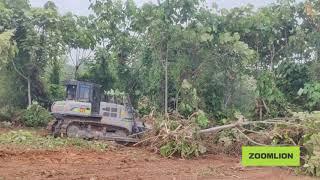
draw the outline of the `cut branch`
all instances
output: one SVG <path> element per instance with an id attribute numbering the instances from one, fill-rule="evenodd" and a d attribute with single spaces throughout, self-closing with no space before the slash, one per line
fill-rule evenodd
<path id="1" fill-rule="evenodd" d="M 253 140 L 245 134 L 238 128 L 236 128 L 240 133 L 240 134 L 246 138 L 247 140 L 248 138 L 248 141 L 256 145 L 263 146 L 270 146 L 266 144 L 259 143 Z"/>
<path id="2" fill-rule="evenodd" d="M 239 121 L 235 123 L 226 125 L 219 126 L 206 129 L 200 130 L 199 133 L 211 133 L 220 131 L 226 129 L 234 128 L 240 126 L 248 125 L 253 124 L 277 124 L 275 125 L 280 124 L 294 126 L 299 126 L 303 127 L 302 125 L 298 124 L 296 124 L 284 121 L 280 121 L 269 119 L 271 120 L 259 121 L 247 121 L 243 122 Z"/>
<path id="3" fill-rule="evenodd" d="M 263 104 L 263 105 L 268 113 L 270 113 L 270 111 L 265 102 L 263 99 L 261 99 Z"/>
<path id="4" fill-rule="evenodd" d="M 248 141 L 256 145 L 261 146 L 288 146 L 293 145 L 291 144 L 286 144 L 272 145 L 263 144 L 255 141 L 249 137 L 238 128 L 236 128 L 240 133 L 241 135 L 245 137 Z M 291 141 L 293 144 L 294 145 L 296 146 L 296 144 L 291 138 Z"/>

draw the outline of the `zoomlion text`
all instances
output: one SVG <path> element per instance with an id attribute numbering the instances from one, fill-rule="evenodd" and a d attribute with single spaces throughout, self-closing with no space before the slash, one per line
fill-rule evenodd
<path id="1" fill-rule="evenodd" d="M 300 166 L 300 147 L 296 146 L 286 146 L 282 147 L 276 146 L 243 146 L 242 149 L 242 162 L 241 160 L 242 165 L 247 166 Z"/>
<path id="2" fill-rule="evenodd" d="M 274 153 L 249 153 L 249 159 L 293 159 L 293 153 L 278 153 L 280 154 Z"/>

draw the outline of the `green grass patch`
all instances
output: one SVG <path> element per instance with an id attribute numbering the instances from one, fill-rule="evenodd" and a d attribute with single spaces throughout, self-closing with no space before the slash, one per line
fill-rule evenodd
<path id="1" fill-rule="evenodd" d="M 90 141 L 82 139 L 74 138 L 55 138 L 51 136 L 40 136 L 33 132 L 24 130 L 20 130 L 16 131 L 11 131 L 0 135 L 0 144 L 7 145 L 19 145 L 30 148 L 35 149 L 56 149 L 70 147 L 82 149 L 88 149 L 93 150 L 102 151 L 106 150 L 108 146 L 107 143 L 99 141 Z"/>

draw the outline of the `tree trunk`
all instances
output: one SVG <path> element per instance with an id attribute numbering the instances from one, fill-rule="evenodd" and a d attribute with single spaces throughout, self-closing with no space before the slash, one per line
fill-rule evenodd
<path id="1" fill-rule="evenodd" d="M 273 72 L 274 68 L 274 62 L 275 52 L 275 48 L 273 44 L 272 45 L 271 53 L 270 64 L 270 71 Z"/>
<path id="2" fill-rule="evenodd" d="M 28 107 L 30 107 L 32 103 L 31 94 L 31 83 L 30 78 L 27 79 L 28 87 Z"/>
<path id="3" fill-rule="evenodd" d="M 168 67 L 167 56 L 165 59 L 165 114 L 167 117 L 168 109 Z"/>
<path id="4" fill-rule="evenodd" d="M 315 54 L 316 58 L 316 62 L 320 62 L 320 50 L 318 48 L 316 51 L 316 56 Z"/>
<path id="5" fill-rule="evenodd" d="M 74 78 L 76 80 L 78 80 L 78 74 L 79 66 L 77 66 L 75 67 Z"/>
<path id="6" fill-rule="evenodd" d="M 278 120 L 278 118 L 273 118 L 275 119 L 270 119 L 262 121 L 244 121 L 244 119 L 238 120 L 239 121 L 231 124 L 230 124 L 219 126 L 213 127 L 206 129 L 200 130 L 199 132 L 200 134 L 207 133 L 211 133 L 218 132 L 222 130 L 238 127 L 246 125 L 257 124 L 259 123 L 264 124 L 272 124 L 277 125 L 281 124 L 294 126 L 303 127 L 304 127 L 303 125 L 299 124 L 291 123 L 284 120 Z M 290 119 L 294 120 L 293 118 Z M 286 120 L 288 120 L 287 118 Z"/>
<path id="7" fill-rule="evenodd" d="M 166 44 L 166 50 L 164 66 L 165 70 L 165 106 L 164 104 L 165 108 L 165 116 L 168 117 L 168 41 Z"/>
<path id="8" fill-rule="evenodd" d="M 179 113 L 179 109 L 178 108 L 179 104 L 179 100 L 177 99 L 179 99 L 179 95 L 181 88 L 182 87 L 180 87 L 176 95 L 175 102 L 175 109 L 176 113 Z"/>
<path id="9" fill-rule="evenodd" d="M 14 60 L 12 60 L 12 63 L 15 70 L 20 76 L 26 80 L 27 80 L 28 86 L 28 107 L 31 106 L 32 101 L 31 96 L 31 87 L 30 76 L 29 78 L 24 75 L 23 73 L 18 70 L 15 64 Z"/>

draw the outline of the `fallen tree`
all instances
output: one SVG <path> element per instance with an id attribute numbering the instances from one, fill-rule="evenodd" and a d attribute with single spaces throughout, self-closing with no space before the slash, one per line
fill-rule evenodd
<path id="1" fill-rule="evenodd" d="M 302 125 L 297 124 L 293 123 L 294 118 L 279 119 L 279 118 L 264 120 L 266 121 L 249 121 L 242 116 L 238 118 L 236 122 L 230 124 L 212 127 L 207 129 L 200 129 L 197 124 L 191 119 L 197 115 L 191 115 L 188 119 L 184 119 L 180 116 L 172 116 L 168 119 L 158 120 L 152 119 L 156 122 L 154 125 L 154 129 L 148 133 L 142 141 L 138 142 L 135 146 L 140 145 L 146 145 L 153 150 L 167 157 L 170 157 L 175 155 L 183 157 L 183 158 L 191 156 L 197 156 L 200 154 L 205 152 L 205 147 L 202 142 L 203 138 L 201 138 L 202 134 L 207 136 L 211 134 L 230 129 L 235 129 L 246 139 L 253 144 L 258 145 L 268 145 L 261 143 L 257 142 L 245 134 L 245 131 L 250 131 L 242 126 L 261 124 L 274 125 L 286 125 L 298 127 L 302 127 Z M 259 132 L 251 131 L 257 133 Z M 148 121 L 150 122 L 150 118 Z"/>
<path id="2" fill-rule="evenodd" d="M 147 133 L 143 140 L 134 145 L 136 146 L 143 145 L 156 152 L 166 157 L 171 157 L 176 156 L 184 158 L 188 158 L 200 155 L 213 147 L 221 148 L 220 141 L 226 142 L 228 138 L 231 139 L 229 149 L 236 151 L 239 155 L 242 145 L 277 146 L 297 145 L 302 147 L 303 157 L 303 171 L 313 175 L 320 175 L 320 158 L 319 153 L 320 145 L 320 141 L 316 138 L 320 136 L 320 118 L 296 116 L 281 118 L 275 118 L 262 121 L 250 121 L 242 116 L 238 117 L 237 121 L 230 124 L 217 126 L 205 129 L 200 129 L 192 119 L 193 117 L 185 119 L 180 116 L 170 116 L 169 118 L 161 119 L 157 119 L 153 117 L 149 117 L 154 123 L 154 129 Z M 268 142 L 259 141 L 262 137 L 268 139 Z"/>

